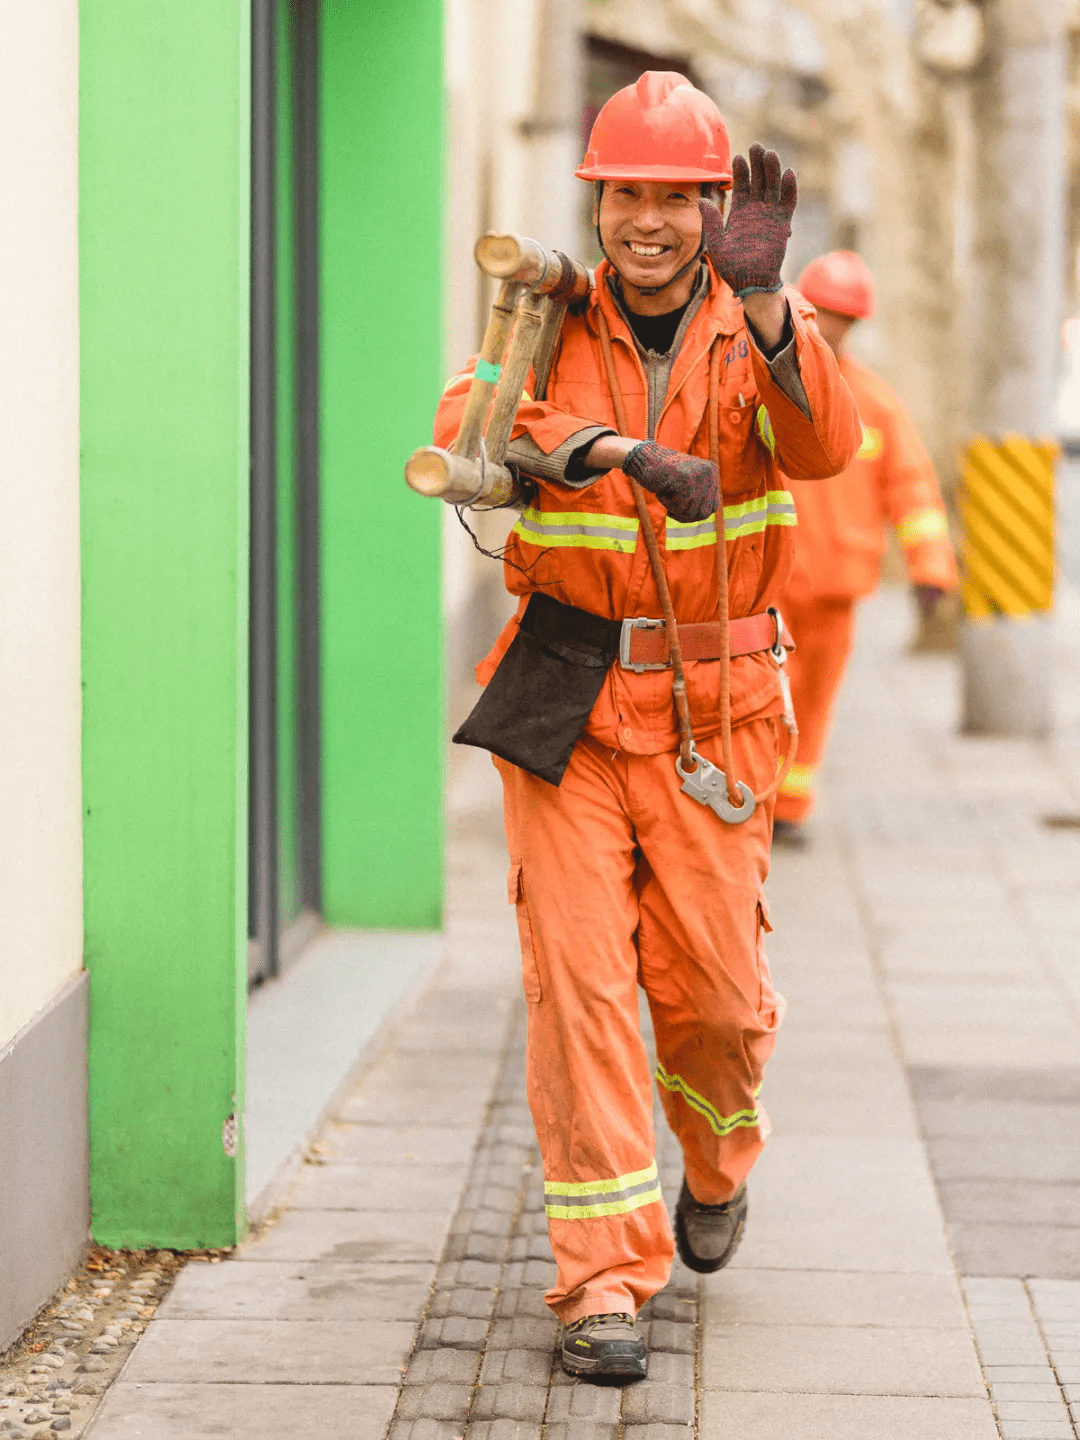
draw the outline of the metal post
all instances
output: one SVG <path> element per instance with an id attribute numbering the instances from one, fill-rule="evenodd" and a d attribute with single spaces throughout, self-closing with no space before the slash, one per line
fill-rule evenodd
<path id="1" fill-rule="evenodd" d="M 278 829 L 277 796 L 276 456 L 275 433 L 276 349 L 275 317 L 276 129 L 276 0 L 253 0 L 251 15 L 252 39 L 251 221 L 250 538 L 249 681 L 249 935 L 255 943 L 249 949 L 249 981 L 278 974 Z"/>
<path id="2" fill-rule="evenodd" d="M 296 324 L 296 434 L 297 468 L 296 565 L 298 783 L 301 896 L 303 907 L 322 912 L 321 860 L 319 518 L 319 260 L 318 0 L 293 0 L 294 48 Z"/>
<path id="3" fill-rule="evenodd" d="M 974 84 L 976 155 L 975 317 L 970 341 L 974 358 L 973 422 L 977 431 L 995 439 L 1016 435 L 1037 444 L 1052 435 L 1064 283 L 1065 115 L 1066 90 L 1064 0 L 986 0 L 986 52 Z M 1049 617 L 1038 613 L 973 615 L 969 610 L 961 635 L 964 731 L 983 734 L 1040 735 L 1049 731 L 1051 709 Z"/>

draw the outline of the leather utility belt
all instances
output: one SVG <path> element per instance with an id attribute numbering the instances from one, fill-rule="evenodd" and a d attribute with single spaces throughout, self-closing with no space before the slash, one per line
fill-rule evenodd
<path id="1" fill-rule="evenodd" d="M 671 664 L 669 644 L 664 620 L 639 617 L 622 620 L 618 661 L 623 668 L 639 672 L 669 668 Z M 794 650 L 794 645 L 777 610 L 771 608 L 757 615 L 729 620 L 729 652 L 732 658 L 765 651 Z M 721 657 L 721 628 L 717 621 L 677 625 L 683 662 L 717 660 Z"/>
<path id="2" fill-rule="evenodd" d="M 641 618 L 614 621 L 559 602 L 540 592 L 532 595 L 521 618 L 518 631 L 476 706 L 452 738 L 456 742 L 481 747 L 554 785 L 558 786 L 610 669 L 616 661 L 634 671 L 666 668 L 670 664 L 664 622 Z M 772 610 L 730 622 L 730 652 L 733 657 L 771 650 L 779 659 L 791 646 L 778 611 Z M 718 623 L 678 626 L 685 660 L 720 659 Z"/>

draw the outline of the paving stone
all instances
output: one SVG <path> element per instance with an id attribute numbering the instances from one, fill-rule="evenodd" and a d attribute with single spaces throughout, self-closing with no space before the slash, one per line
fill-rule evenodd
<path id="1" fill-rule="evenodd" d="M 328 1164 L 350 1161 L 373 1166 L 412 1163 L 432 1165 L 449 1165 L 466 1164 L 471 1160 L 475 1144 L 475 1134 L 459 1127 L 345 1123 L 330 1121 L 319 1138 Z"/>
<path id="2" fill-rule="evenodd" d="M 544 1317 L 520 1316 L 510 1319 L 498 1319 L 493 1323 L 488 1339 L 488 1351 L 512 1349 L 536 1350 L 550 1352 L 554 1347 L 559 1337 L 560 1325 L 549 1310 Z"/>
<path id="3" fill-rule="evenodd" d="M 652 1363 L 650 1359 L 650 1374 L 647 1383 L 627 1387 L 623 1393 L 622 1416 L 625 1423 L 682 1425 L 683 1429 L 694 1422 L 695 1396 L 692 1375 L 689 1386 L 685 1383 L 676 1385 L 657 1383 L 652 1374 Z"/>
<path id="4" fill-rule="evenodd" d="M 704 1322 L 707 1326 L 715 1323 L 906 1326 L 966 1329 L 967 1321 L 953 1276 L 937 1275 L 741 1270 L 732 1269 L 704 1278 Z"/>
<path id="5" fill-rule="evenodd" d="M 259 1261 L 243 1264 L 187 1265 L 156 1312 L 158 1318 L 249 1319 L 414 1319 L 422 1309 L 436 1271 L 433 1264 L 341 1263 L 331 1264 Z"/>
<path id="6" fill-rule="evenodd" d="M 488 1318 L 469 1318 L 451 1315 L 444 1318 L 429 1318 L 422 1328 L 418 1341 L 418 1349 L 449 1348 L 477 1352 L 483 1350 L 488 1334 Z"/>
<path id="7" fill-rule="evenodd" d="M 504 1418 L 491 1421 L 472 1421 L 469 1426 L 469 1440 L 539 1440 L 543 1429 L 539 1423 Z"/>
<path id="8" fill-rule="evenodd" d="M 548 1424 L 571 1421 L 582 1421 L 618 1423 L 624 1393 L 622 1387 L 610 1387 L 578 1382 L 552 1389 L 547 1414 Z"/>
<path id="9" fill-rule="evenodd" d="M 423 1386 L 407 1386 L 402 1389 L 397 1411 L 398 1418 L 404 1420 L 431 1419 L 464 1422 L 469 1410 L 472 1389 L 471 1385 L 455 1385 L 441 1383 Z"/>
<path id="10" fill-rule="evenodd" d="M 223 1321 L 162 1319 L 150 1325 L 128 1361 L 123 1376 L 128 1382 L 197 1383 L 207 1381 L 258 1384 L 398 1384 L 416 1333 L 413 1323 L 401 1321 Z"/>
<path id="11" fill-rule="evenodd" d="M 510 1383 L 489 1386 L 481 1386 L 477 1393 L 471 1413 L 477 1420 L 509 1418 L 539 1423 L 543 1420 L 548 1396 L 547 1385 L 529 1385 L 518 1383 Z"/>
<path id="12" fill-rule="evenodd" d="M 487 1320 L 490 1315 L 496 1299 L 496 1291 L 464 1288 L 456 1288 L 436 1292 L 431 1304 L 430 1315 L 436 1318 L 455 1316 Z"/>
<path id="13" fill-rule="evenodd" d="M 474 1351 L 445 1348 L 420 1350 L 413 1355 L 404 1378 L 405 1386 L 444 1383 L 454 1385 L 470 1385 L 474 1383 L 478 1364 L 478 1356 Z"/>
<path id="14" fill-rule="evenodd" d="M 199 1382 L 139 1384 L 123 1380 L 113 1385 L 104 1398 L 92 1424 L 94 1440 L 188 1440 L 221 1440 L 223 1434 L 233 1440 L 293 1440 L 297 1433 L 297 1387 L 289 1384 L 208 1384 Z M 350 1436 L 358 1440 L 382 1440 L 395 1409 L 397 1386 L 305 1384 L 302 1394 L 304 1423 L 313 1434 Z M 411 1436 L 408 1440 L 451 1440 L 451 1436 Z"/>
<path id="15" fill-rule="evenodd" d="M 704 1338 L 703 1385 L 732 1390 L 742 1389 L 742 1377 L 753 1375 L 756 1390 L 771 1391 L 896 1395 L 985 1396 L 985 1388 L 970 1338 L 961 1332 L 903 1329 L 741 1326 L 707 1331 Z"/>
<path id="16" fill-rule="evenodd" d="M 687 1424 L 654 1423 L 638 1424 L 626 1424 L 622 1431 L 625 1440 L 686 1440 Z"/>
<path id="17" fill-rule="evenodd" d="M 964 1399 L 855 1395 L 741 1393 L 714 1391 L 703 1394 L 700 1427 L 701 1440 L 833 1440 L 998 1440 L 998 1431 L 988 1402 L 984 1399 Z"/>
<path id="18" fill-rule="evenodd" d="M 650 1320 L 648 1341 L 650 1352 L 669 1352 L 682 1355 L 692 1355 L 695 1348 L 695 1327 L 691 1324 L 673 1322 L 665 1320 Z"/>
<path id="19" fill-rule="evenodd" d="M 1076 1440 L 1072 1425 L 1068 1421 L 1057 1423 L 1045 1423 L 1040 1421 L 1018 1420 L 1004 1420 L 998 1423 L 1002 1440 Z"/>
<path id="20" fill-rule="evenodd" d="M 1065 1405 L 1058 1399 L 1052 1402 L 1042 1402 L 1027 1400 L 999 1400 L 995 1394 L 995 1406 L 1000 1421 L 1026 1421 L 1046 1423 L 1067 1423 L 1069 1418 Z"/>
<path id="21" fill-rule="evenodd" d="M 615 1422 L 597 1422 L 585 1420 L 572 1420 L 545 1424 L 544 1431 L 546 1440 L 617 1440 L 619 1433 L 619 1425 Z"/>
<path id="22" fill-rule="evenodd" d="M 673 1386 L 682 1386 L 692 1390 L 695 1382 L 694 1369 L 694 1358 L 692 1354 L 660 1353 L 650 1349 L 649 1358 L 648 1377 L 650 1384 Z"/>
<path id="23" fill-rule="evenodd" d="M 287 1211 L 259 1237 L 257 1260 L 385 1262 L 389 1260 L 412 1261 L 435 1261 L 439 1259 L 452 1216 L 451 1211 L 433 1212 L 359 1211 L 349 1212 L 327 1210 Z M 249 1248 L 239 1255 L 240 1260 L 254 1259 L 255 1251 Z"/>
<path id="24" fill-rule="evenodd" d="M 992 1397 L 998 1406 L 1008 1402 L 1052 1402 L 1060 1405 L 1061 1395 L 1059 1386 L 1049 1377 L 1044 1383 L 998 1381 L 991 1382 Z"/>
<path id="25" fill-rule="evenodd" d="M 289 1193 L 289 1209 L 347 1209 L 352 1210 L 445 1211 L 457 1203 L 467 1172 L 467 1163 L 436 1165 L 417 1161 L 399 1165 L 373 1165 L 361 1162 L 347 1162 L 303 1166 Z"/>
<path id="26" fill-rule="evenodd" d="M 443 1421 L 431 1419 L 407 1420 L 395 1419 L 390 1428 L 387 1440 L 462 1440 L 462 1423 L 457 1421 Z"/>
<path id="27" fill-rule="evenodd" d="M 484 1385 L 496 1385 L 519 1382 L 528 1385 L 547 1385 L 552 1367 L 552 1349 L 530 1350 L 518 1349 L 494 1351 L 489 1349 L 484 1360 L 479 1381 Z"/>

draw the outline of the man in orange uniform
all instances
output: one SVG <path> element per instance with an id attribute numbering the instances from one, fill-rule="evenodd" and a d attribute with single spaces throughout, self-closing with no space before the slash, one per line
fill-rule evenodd
<path id="1" fill-rule="evenodd" d="M 634 1316 L 668 1278 L 674 1244 L 656 1173 L 649 1067 L 638 1023 L 637 984 L 645 987 L 655 1027 L 662 1101 L 686 1160 L 675 1224 L 682 1258 L 700 1272 L 725 1265 L 739 1240 L 745 1214 L 745 1180 L 769 1132 L 757 1095 L 783 1007 L 770 982 L 763 944 L 772 800 L 745 800 L 736 824 L 726 824 L 701 796 L 683 792 L 664 600 L 647 547 L 655 533 L 682 648 L 698 777 L 720 763 L 722 722 L 717 515 L 724 528 L 730 611 L 730 693 L 734 778 L 768 791 L 784 751 L 775 602 L 791 565 L 794 511 L 778 470 L 807 479 L 835 474 L 852 460 L 860 436 L 854 403 L 804 304 L 778 280 L 796 198 L 794 176 L 758 146 L 732 164 L 726 126 L 714 104 L 678 74 L 650 72 L 612 98 L 597 117 L 579 177 L 595 182 L 597 227 L 605 253 L 587 302 L 567 315 L 543 402 L 523 397 L 508 458 L 534 485 L 509 541 L 505 579 L 520 608 L 477 673 L 488 689 L 457 737 L 495 750 L 504 787 L 510 899 L 517 906 L 528 1017 L 528 1095 L 543 1159 L 549 1230 L 559 1274 L 546 1299 L 564 1322 L 562 1363 L 572 1374 L 642 1376 L 648 1363 Z M 436 444 L 453 440 L 475 361 L 449 383 L 436 418 Z M 702 196 L 733 187 L 730 219 Z"/>
<path id="2" fill-rule="evenodd" d="M 783 591 L 781 609 L 798 645 L 790 667 L 793 702 L 799 729 L 799 755 L 781 786 L 775 809 L 774 840 L 792 844 L 804 843 L 803 825 L 814 805 L 814 774 L 823 756 L 831 716 L 852 645 L 856 601 L 876 589 L 886 545 L 886 525 L 894 526 L 922 613 L 930 615 L 944 593 L 957 588 L 956 564 L 939 486 L 932 462 L 897 394 L 881 379 L 851 357 L 843 346 L 854 323 L 873 314 L 874 294 L 871 272 L 855 252 L 833 251 L 810 263 L 799 278 L 798 290 L 817 307 L 817 325 L 838 358 L 841 371 L 855 398 L 862 422 L 862 442 L 853 465 L 823 484 L 793 486 L 798 519 L 793 572 Z"/>

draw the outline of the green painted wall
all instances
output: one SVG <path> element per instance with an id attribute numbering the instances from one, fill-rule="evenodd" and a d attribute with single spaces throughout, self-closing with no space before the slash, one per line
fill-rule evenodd
<path id="1" fill-rule="evenodd" d="M 85 872 L 86 959 L 91 973 L 90 1063 L 92 1228 L 97 1241 L 113 1246 L 229 1245 L 244 1228 L 243 1154 L 225 1155 L 221 1129 L 232 1111 L 243 1112 L 246 902 L 249 173 L 250 47 L 247 0 L 188 0 L 182 5 L 147 5 L 144 0 L 85 0 L 80 9 L 80 204 Z"/>
<path id="2" fill-rule="evenodd" d="M 428 928 L 441 924 L 443 772 L 443 730 L 440 559 L 441 507 L 413 495 L 402 480 L 403 462 L 417 445 L 429 442 L 433 412 L 441 388 L 443 86 L 442 9 L 438 0 L 325 0 L 320 12 L 321 528 L 323 883 L 326 917 L 332 924 Z"/>
<path id="3" fill-rule="evenodd" d="M 276 331 L 277 365 L 276 410 L 277 522 L 277 639 L 278 643 L 277 710 L 278 742 L 278 845 L 279 920 L 283 926 L 299 915 L 301 904 L 297 754 L 296 692 L 295 447 L 295 287 L 293 118 L 291 5 L 285 0 L 278 0 L 277 83 L 278 158 L 276 204 Z"/>

